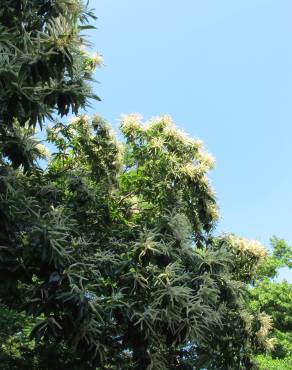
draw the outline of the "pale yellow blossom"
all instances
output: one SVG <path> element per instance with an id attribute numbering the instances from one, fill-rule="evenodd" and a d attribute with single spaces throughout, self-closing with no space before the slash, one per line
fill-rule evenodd
<path id="1" fill-rule="evenodd" d="M 214 221 L 219 219 L 219 212 L 218 207 L 213 203 L 209 203 L 211 204 L 208 204 L 207 208 L 208 212 L 211 217 L 212 221 L 213 219 Z"/>
<path id="2" fill-rule="evenodd" d="M 124 115 L 122 116 L 121 121 L 121 127 L 123 131 L 128 132 L 135 131 L 141 129 L 141 122 L 142 118 L 141 115 L 134 113 L 130 113 L 132 114 Z"/>
<path id="3" fill-rule="evenodd" d="M 156 127 L 163 127 L 164 130 L 166 130 L 171 127 L 175 127 L 170 116 L 166 115 L 161 115 L 163 116 L 155 117 L 154 117 L 150 120 L 146 122 L 143 128 L 145 131 L 150 130 Z"/>
<path id="4" fill-rule="evenodd" d="M 195 139 L 191 138 L 190 140 L 190 144 L 191 144 L 194 150 L 198 150 L 202 148 L 203 144 L 203 141 L 199 139 Z"/>
<path id="5" fill-rule="evenodd" d="M 93 68 L 102 66 L 103 64 L 103 59 L 102 55 L 101 55 L 97 53 L 93 53 L 90 57 L 90 61 L 92 64 Z"/>
<path id="6" fill-rule="evenodd" d="M 37 144 L 35 145 L 37 146 L 35 146 L 38 151 L 42 157 L 47 158 L 50 154 L 49 150 L 43 145 L 39 143 Z"/>
<path id="7" fill-rule="evenodd" d="M 245 327 L 246 331 L 250 333 L 252 330 L 252 328 L 254 320 L 254 315 L 251 314 L 245 311 L 244 311 L 240 313 L 240 315 L 245 325 Z"/>
<path id="8" fill-rule="evenodd" d="M 155 137 L 151 139 L 151 146 L 152 148 L 160 150 L 163 149 L 163 148 L 165 144 L 165 140 L 161 137 Z"/>
<path id="9" fill-rule="evenodd" d="M 274 343 L 274 339 L 272 338 L 268 338 L 268 336 L 273 326 L 273 322 L 271 316 L 268 315 L 264 313 L 261 313 L 259 317 L 260 324 L 260 328 L 257 332 L 256 334 L 258 339 L 260 343 L 265 346 L 266 349 L 271 350 L 273 347 Z"/>
<path id="10" fill-rule="evenodd" d="M 202 165 L 203 165 L 208 169 L 212 169 L 214 167 L 215 161 L 214 157 L 208 152 L 204 150 L 200 150 L 199 156 L 199 160 Z"/>
<path id="11" fill-rule="evenodd" d="M 267 251 L 263 245 L 259 242 L 255 240 L 251 240 L 233 235 L 228 235 L 226 238 L 227 241 L 234 250 L 243 253 L 247 252 L 253 255 L 260 261 L 264 260 L 266 258 L 267 252 Z"/>

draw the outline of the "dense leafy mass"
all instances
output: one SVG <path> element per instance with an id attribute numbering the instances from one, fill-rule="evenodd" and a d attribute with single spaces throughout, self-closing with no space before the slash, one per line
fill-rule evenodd
<path id="1" fill-rule="evenodd" d="M 2 0 L 1 4 L 0 17 L 0 48 L 1 52 L 0 63 L 0 82 L 1 92 L 0 107 L 1 121 L 11 126 L 16 117 L 22 127 L 27 121 L 32 126 L 50 116 L 56 107 L 61 115 L 67 114 L 70 109 L 76 114 L 79 108 L 85 106 L 88 97 L 94 97 L 86 81 L 91 80 L 91 65 L 94 61 L 90 60 L 82 48 L 85 44 L 85 40 L 79 32 L 88 29 L 88 19 L 94 17 L 93 13 L 86 8 L 80 1 L 74 0 Z"/>
<path id="2" fill-rule="evenodd" d="M 94 67 L 100 63 L 99 57 L 90 57 L 84 50 L 86 42 L 79 32 L 89 27 L 87 23 L 92 14 L 79 0 L 4 0 L 5 5 L 0 11 L 0 88 L 0 369 L 82 369 L 86 370 L 109 369 L 251 369 L 255 367 L 252 359 L 254 354 L 273 347 L 270 335 L 271 320 L 262 307 L 248 306 L 249 284 L 255 284 L 259 269 L 266 269 L 267 252 L 259 243 L 232 235 L 215 237 L 213 233 L 218 215 L 215 196 L 206 176 L 213 165 L 213 160 L 200 141 L 190 138 L 178 129 L 169 117 L 163 116 L 144 123 L 138 115 L 124 116 L 121 121 L 122 142 L 118 142 L 109 125 L 99 117 L 76 116 L 66 123 L 58 118 L 86 106 L 88 99 L 94 97 L 87 82 L 91 80 Z M 47 119 L 53 120 L 46 127 L 46 147 L 36 139 L 35 128 Z"/>
<path id="3" fill-rule="evenodd" d="M 273 339 L 273 347 L 268 357 L 259 354 L 256 358 L 262 369 L 274 369 L 289 370 L 292 366 L 292 285 L 286 281 L 280 281 L 276 280 L 279 269 L 284 267 L 291 268 L 292 254 L 291 247 L 286 244 L 283 240 L 273 237 L 271 241 L 272 250 L 258 271 L 257 278 L 250 290 L 249 306 L 252 312 L 266 312 L 271 318 L 273 322 L 273 327 L 271 331 L 271 335 Z"/>
<path id="4" fill-rule="evenodd" d="M 43 352 L 56 346 L 64 352 L 73 353 L 62 366 L 122 368 L 153 369 L 191 368 L 195 362 L 204 367 L 207 352 L 213 368 L 249 366 L 249 357 L 245 349 L 257 337 L 251 323 L 260 323 L 260 317 L 248 321 L 244 314 L 244 284 L 252 278 L 255 267 L 265 258 L 265 250 L 259 244 L 230 235 L 212 239 L 210 232 L 218 216 L 214 196 L 205 174 L 212 164 L 211 158 L 202 147 L 202 143 L 189 138 L 176 129 L 169 117 L 160 117 L 143 126 L 136 115 L 123 118 L 121 126 L 126 142 L 118 144 L 106 123 L 97 116 L 91 120 L 84 116 L 72 120 L 68 124 L 58 123 L 48 129 L 48 140 L 54 145 L 55 151 L 44 170 L 33 165 L 25 173 L 21 167 L 14 171 L 7 163 L 2 179 L 6 246 L 2 248 L 3 302 L 18 311 L 23 309 L 37 319 L 31 334 Z M 237 339 L 230 335 L 236 331 Z"/>
<path id="5" fill-rule="evenodd" d="M 20 131 L 18 127 L 35 127 L 38 122 L 41 126 L 45 119 L 51 119 L 55 111 L 62 116 L 70 112 L 77 113 L 79 108 L 84 108 L 88 103 L 88 98 L 100 99 L 92 91 L 88 82 L 92 80 L 92 71 L 101 61 L 99 56 L 89 56 L 84 49 L 88 43 L 81 33 L 92 27 L 88 22 L 95 16 L 80 0 L 1 0 L 0 19 L 0 127 L 2 153 L 12 161 L 12 165 L 16 167 L 22 164 L 25 170 L 31 164 L 35 154 L 34 148 L 24 146 L 28 142 L 24 140 L 27 133 Z"/>

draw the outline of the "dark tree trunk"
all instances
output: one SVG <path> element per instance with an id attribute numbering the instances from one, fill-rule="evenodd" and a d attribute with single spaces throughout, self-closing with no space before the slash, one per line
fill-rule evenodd
<path id="1" fill-rule="evenodd" d="M 146 370 L 148 366 L 150 363 L 149 357 L 147 353 L 147 345 L 144 340 L 144 342 L 140 340 L 140 341 L 135 344 L 134 342 L 133 345 L 133 360 L 135 364 L 135 370 Z"/>
<path id="2" fill-rule="evenodd" d="M 146 370 L 148 366 L 150 363 L 149 354 L 148 356 L 147 349 L 148 345 L 147 341 L 144 337 L 143 333 L 138 330 L 132 323 L 128 323 L 128 331 L 127 336 L 131 345 L 133 352 L 133 361 L 135 364 L 134 370 Z"/>

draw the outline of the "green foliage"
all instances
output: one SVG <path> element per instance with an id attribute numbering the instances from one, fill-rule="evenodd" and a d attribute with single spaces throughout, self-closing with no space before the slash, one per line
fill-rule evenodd
<path id="1" fill-rule="evenodd" d="M 67 115 L 70 111 L 76 115 L 80 109 L 87 106 L 89 98 L 99 99 L 92 91 L 89 83 L 92 79 L 94 68 L 102 62 L 98 56 L 90 56 L 84 49 L 88 43 L 82 35 L 83 31 L 93 27 L 88 22 L 94 15 L 81 0 L 57 0 L 53 1 L 41 0 L 3 0 L 1 2 L 0 17 L 0 149 L 6 158 L 11 161 L 14 167 L 23 165 L 26 170 L 35 158 L 33 151 L 29 151 L 30 144 L 27 136 L 24 141 L 24 136 L 29 134 L 20 129 L 24 127 L 36 128 L 37 122 L 41 126 L 45 119 L 52 119 L 56 113 L 62 116 Z"/>
<path id="2" fill-rule="evenodd" d="M 292 366 L 292 357 L 288 357 L 281 359 L 274 359 L 271 357 L 263 355 L 256 356 L 256 360 L 259 366 L 259 369 L 264 370 L 290 370 Z"/>
<path id="3" fill-rule="evenodd" d="M 271 279 L 276 277 L 280 268 L 285 267 L 292 268 L 292 252 L 291 248 L 283 239 L 279 239 L 274 236 L 271 240 L 272 253 L 269 254 L 264 264 L 258 269 L 257 274 L 258 279 L 264 279 L 269 278 Z"/>
<path id="4" fill-rule="evenodd" d="M 122 120 L 121 128 L 127 142 L 125 166 L 127 170 L 120 178 L 121 190 L 137 196 L 139 203 L 145 205 L 142 210 L 143 216 L 148 218 L 149 225 L 156 225 L 155 216 L 161 217 L 161 214 L 174 209 L 179 213 L 185 214 L 196 234 L 197 239 L 201 233 L 210 231 L 217 217 L 217 210 L 213 192 L 208 183 L 206 174 L 213 164 L 213 158 L 203 150 L 201 142 L 191 139 L 175 128 L 169 117 L 162 117 L 149 123 L 147 127 L 143 127 L 140 123 L 139 118 L 134 115 L 130 115 Z"/>
<path id="5" fill-rule="evenodd" d="M 257 278 L 249 292 L 249 305 L 252 312 L 265 312 L 273 319 L 273 328 L 271 332 L 273 339 L 273 348 L 270 352 L 271 357 L 264 358 L 258 357 L 264 365 L 260 366 L 268 366 L 268 361 L 271 361 L 271 366 L 276 366 L 273 368 L 280 368 L 277 362 L 285 364 L 291 362 L 292 350 L 292 285 L 286 281 L 278 281 L 273 279 L 277 276 L 279 268 L 286 267 L 291 268 L 291 247 L 282 240 L 274 237 L 271 241 L 272 250 L 266 259 L 259 269 Z M 289 368 L 289 366 L 284 368 Z"/>
<path id="6" fill-rule="evenodd" d="M 173 135 L 179 134 L 173 125 L 156 120 L 151 125 L 148 144 L 146 137 L 143 145 L 132 147 L 133 130 L 129 136 L 124 151 L 125 155 L 123 160 L 119 160 L 120 153 L 114 140 L 103 121 L 96 117 L 91 124 L 84 116 L 64 126 L 57 126 L 48 132 L 50 139 L 59 149 L 48 169 L 50 176 L 60 175 L 59 184 L 71 200 L 79 201 L 80 193 L 91 194 L 80 206 L 76 214 L 86 230 L 86 235 L 91 237 L 89 250 L 85 252 L 86 258 L 90 260 L 98 274 L 91 277 L 95 286 L 94 297 L 102 307 L 102 317 L 104 324 L 99 326 L 105 340 L 100 349 L 108 348 L 101 353 L 107 363 L 112 358 L 129 362 L 127 350 L 132 352 L 132 360 L 139 369 L 145 368 L 155 361 L 165 362 L 170 347 L 186 344 L 190 341 L 202 342 L 206 341 L 206 332 L 210 332 L 211 328 L 220 325 L 220 317 L 215 308 L 219 295 L 216 278 L 206 272 L 203 253 L 196 253 L 191 246 L 191 240 L 199 235 L 193 232 L 194 227 L 183 212 L 187 207 L 181 185 L 190 193 L 189 202 L 195 204 L 198 195 L 193 193 L 194 201 L 191 197 L 191 185 L 202 178 L 177 185 L 173 184 L 175 172 L 185 164 L 177 154 L 189 153 L 186 162 L 191 164 L 198 151 L 190 152 L 189 143 L 182 140 L 177 147 L 173 143 L 171 147 L 165 148 L 164 157 L 158 155 L 153 159 L 151 140 L 161 135 L 158 130 L 154 131 L 154 126 L 165 125 L 165 131 L 170 125 Z M 104 210 L 99 210 L 100 200 L 103 196 L 100 184 L 108 186 L 107 200 L 108 206 L 107 223 L 104 222 Z M 87 182 L 72 188 L 71 178 L 78 175 L 88 179 Z M 164 165 L 170 156 L 177 159 L 176 171 Z M 208 217 L 207 226 L 211 221 L 210 216 L 202 211 L 200 223 L 194 226 L 198 229 L 204 222 L 203 217 Z M 101 212 L 102 216 L 98 223 L 92 216 L 98 217 Z M 200 287 L 202 281 L 206 281 L 205 290 Z M 204 191 L 208 194 L 208 186 L 205 181 Z M 151 161 L 151 167 L 146 167 L 147 160 Z M 123 121 L 123 131 L 125 131 L 125 121 Z M 166 195 L 169 203 L 166 208 Z M 165 171 L 159 172 L 163 165 Z"/>
<path id="7" fill-rule="evenodd" d="M 87 25 L 88 19 L 94 17 L 93 13 L 87 9 L 80 0 L 58 0 L 54 1 L 38 0 L 21 0 L 17 1 L 9 0 L 1 1 L 0 20 L 1 33 L 0 46 L 1 51 L 0 58 L 0 124 L 11 125 L 15 117 L 22 126 L 26 123 L 30 126 L 35 126 L 37 122 L 41 123 L 45 118 L 50 117 L 55 108 L 61 116 L 67 114 L 70 109 L 76 114 L 79 108 L 85 106 L 88 97 L 94 97 L 86 81 L 91 80 L 91 72 L 89 68 L 88 56 L 82 49 L 86 41 L 79 32 L 91 27 Z"/>
<path id="8" fill-rule="evenodd" d="M 37 122 L 41 125 L 46 118 L 52 118 L 53 114 L 66 115 L 70 110 L 74 113 L 86 106 L 89 98 L 98 98 L 92 93 L 88 82 L 92 80 L 93 69 L 101 62 L 97 56 L 90 57 L 84 49 L 87 43 L 81 33 L 92 26 L 87 22 L 95 16 L 80 0 L 33 1 L 27 0 L 5 0 L 1 2 L 0 17 L 0 153 L 0 301 L 8 315 L 19 315 L 19 322 L 26 316 L 29 324 L 24 319 L 21 336 L 17 336 L 13 328 L 8 325 L 9 336 L 6 340 L 17 353 L 21 353 L 22 367 L 32 369 L 39 366 L 46 368 L 42 359 L 46 358 L 56 362 L 71 345 L 77 347 L 89 342 L 90 332 L 96 324 L 94 305 L 88 302 L 82 276 L 79 276 L 81 268 L 76 259 L 79 247 L 86 243 L 78 233 L 71 208 L 59 201 L 63 194 L 57 190 L 55 184 L 38 166 L 38 160 L 45 158 L 47 153 L 43 146 L 35 139 L 34 134 Z M 36 340 L 34 352 L 30 352 L 31 348 L 30 339 L 25 340 L 23 334 L 33 325 L 32 335 Z M 1 362 L 3 368 L 19 368 L 18 357 L 11 353 L 11 363 Z M 58 356 L 45 356 L 53 347 L 57 350 Z M 23 339 L 23 350 L 18 348 L 19 338 Z M 7 346 L 0 349 L 7 358 Z M 38 360 L 32 360 L 37 353 Z M 63 367 L 59 363 L 55 368 Z"/>
<path id="9" fill-rule="evenodd" d="M 82 116 L 72 120 L 67 124 L 58 123 L 48 129 L 48 140 L 55 146 L 55 153 L 51 156 L 45 169 L 37 168 L 33 163 L 26 172 L 12 169 L 7 165 L 2 176 L 2 221 L 3 227 L 1 257 L 2 282 L 1 287 L 1 301 L 17 311 L 25 309 L 27 317 L 34 316 L 36 321 L 30 335 L 36 340 L 32 356 L 36 365 L 43 369 L 44 359 L 55 358 L 51 368 L 98 368 L 173 369 L 178 367 L 187 369 L 195 363 L 211 369 L 242 368 L 249 362 L 248 348 L 256 338 L 258 317 L 249 317 L 243 314 L 244 306 L 245 282 L 251 277 L 250 268 L 259 263 L 264 251 L 258 244 L 229 236 L 213 239 L 210 233 L 217 217 L 216 203 L 206 175 L 212 162 L 200 142 L 190 139 L 177 130 L 169 118 L 161 117 L 143 126 L 134 116 L 122 119 L 122 131 L 125 136 L 125 144 L 119 145 L 107 124 L 97 116 L 92 119 Z M 240 276 L 237 263 L 248 273 Z M 210 354 L 206 363 L 206 350 Z"/>
<path id="10" fill-rule="evenodd" d="M 26 127 L 20 127 L 18 121 L 16 120 L 11 124 L 13 125 L 7 127 L 3 126 L 2 129 L 2 134 L 0 137 L 0 148 L 2 156 L 2 161 L 8 158 L 11 162 L 13 168 L 15 169 L 22 165 L 24 170 L 24 171 L 28 171 L 31 167 L 37 166 L 37 160 L 46 158 L 46 151 L 44 147 L 33 137 L 34 133 L 33 129 Z"/>
<path id="11" fill-rule="evenodd" d="M 7 309 L 4 305 L 0 305 L 0 325 L 1 329 L 0 346 L 0 369 L 13 369 L 19 367 L 24 363 L 24 369 L 27 369 L 26 364 L 32 367 L 34 361 L 31 359 L 33 353 L 34 343 L 30 338 L 30 333 L 33 326 L 33 320 L 29 319 L 24 313 L 19 313 L 16 311 Z"/>
<path id="12" fill-rule="evenodd" d="M 247 286 L 255 281 L 257 271 L 266 257 L 266 252 L 258 243 L 231 235 L 212 237 L 218 214 L 215 197 L 208 180 L 208 171 L 213 167 L 213 160 L 200 141 L 192 139 L 177 129 L 169 117 L 158 117 L 144 125 L 137 115 L 122 118 L 121 129 L 124 139 L 122 144 L 118 143 L 108 124 L 96 115 L 92 120 L 85 116 L 75 117 L 68 123 L 59 122 L 57 117 L 47 129 L 47 141 L 54 150 L 52 155 L 35 139 L 35 126 L 57 115 L 64 116 L 86 106 L 89 98 L 96 98 L 88 85 L 94 69 L 100 62 L 99 57 L 90 57 L 84 50 L 85 40 L 80 32 L 92 27 L 87 21 L 94 16 L 80 0 L 4 0 L 0 12 L 0 243 L 0 314 L 1 326 L 0 367 L 7 369 L 27 368 L 33 370 L 74 369 L 190 369 L 195 368 L 222 369 L 252 369 L 251 354 L 270 347 L 270 318 L 258 307 L 246 307 Z M 261 283 L 265 283 L 264 274 L 272 276 L 279 264 L 278 259 L 288 264 L 289 250 L 278 242 L 273 259 L 269 259 L 258 275 Z M 289 340 L 282 331 L 281 349 L 286 351 Z M 285 306 L 285 301 L 280 301 L 278 308 Z M 38 160 L 46 162 L 40 168 Z"/>

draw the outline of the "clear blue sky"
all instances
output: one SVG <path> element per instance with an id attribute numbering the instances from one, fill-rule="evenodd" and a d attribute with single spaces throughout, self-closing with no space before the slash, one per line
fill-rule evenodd
<path id="1" fill-rule="evenodd" d="M 147 119 L 154 115 L 170 114 L 180 128 L 204 141 L 208 150 L 216 157 L 216 168 L 211 175 L 213 185 L 216 191 L 221 212 L 221 217 L 217 231 L 231 231 L 243 236 L 257 239 L 267 245 L 271 236 L 275 235 L 292 244 L 292 55 L 292 0 L 147 0 L 91 0 L 98 18 L 97 29 L 90 37 L 95 49 L 104 55 L 105 67 L 97 72 L 96 77 L 100 83 L 95 85 L 95 89 L 102 99 L 102 103 L 94 103 L 94 110 L 116 126 L 121 113 L 139 112 Z"/>

